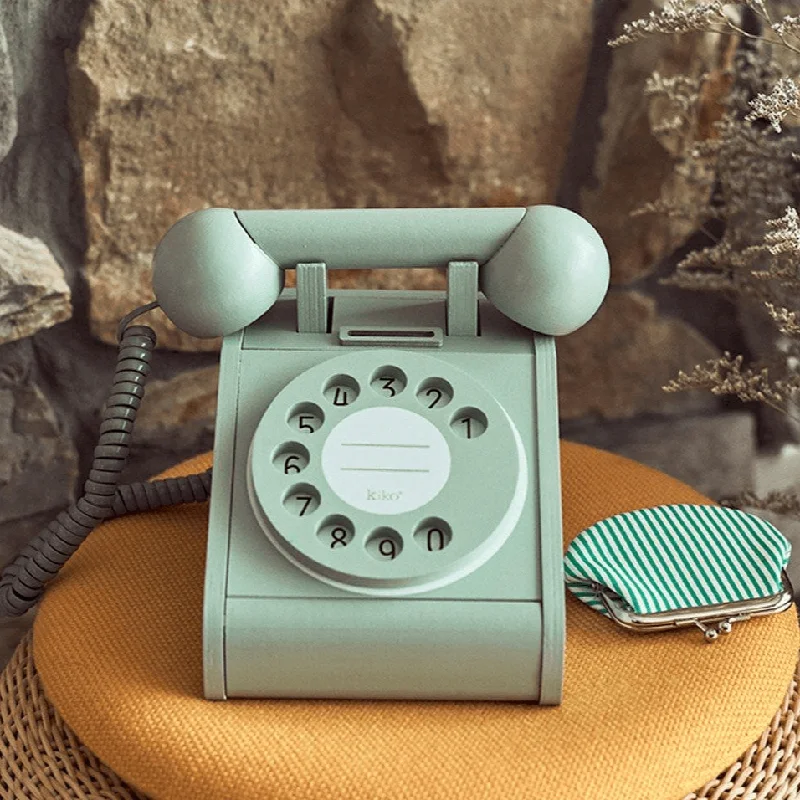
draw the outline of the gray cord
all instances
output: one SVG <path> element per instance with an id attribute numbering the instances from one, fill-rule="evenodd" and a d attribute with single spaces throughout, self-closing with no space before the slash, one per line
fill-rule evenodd
<path id="1" fill-rule="evenodd" d="M 182 477 L 135 483 L 118 486 L 113 505 L 114 516 L 120 516 L 131 513 L 156 509 L 165 506 L 205 501 L 210 495 L 212 469 L 205 472 Z"/>
<path id="2" fill-rule="evenodd" d="M 167 505 L 205 501 L 210 493 L 212 471 L 178 478 L 119 485 L 120 476 L 127 462 L 130 442 L 137 412 L 144 394 L 145 383 L 150 371 L 150 359 L 157 340 L 154 330 L 147 325 L 129 326 L 133 319 L 158 305 L 152 303 L 132 311 L 121 321 L 119 329 L 119 350 L 113 386 L 106 401 L 97 445 L 83 496 L 35 536 L 0 574 L 0 616 L 20 616 L 37 603 L 45 587 L 98 524 L 105 520 L 130 513 L 150 510 Z"/>

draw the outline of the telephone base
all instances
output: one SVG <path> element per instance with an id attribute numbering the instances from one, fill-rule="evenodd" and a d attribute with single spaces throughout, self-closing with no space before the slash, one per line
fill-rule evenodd
<path id="1" fill-rule="evenodd" d="M 236 697 L 455 700 L 515 700 L 552 704 L 560 702 L 563 676 L 564 620 L 558 432 L 554 342 L 506 319 L 481 297 L 478 303 L 478 335 L 448 334 L 446 296 L 440 292 L 352 291 L 330 292 L 327 330 L 298 333 L 295 293 L 286 289 L 268 315 L 223 340 L 204 602 L 204 693 L 209 700 Z"/>

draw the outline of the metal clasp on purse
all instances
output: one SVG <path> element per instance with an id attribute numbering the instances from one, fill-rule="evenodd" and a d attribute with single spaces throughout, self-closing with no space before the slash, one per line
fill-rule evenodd
<path id="1" fill-rule="evenodd" d="M 707 642 L 713 642 L 722 634 L 730 634 L 733 624 L 757 617 L 780 613 L 788 609 L 793 601 L 793 588 L 785 569 L 782 573 L 783 587 L 781 592 L 771 596 L 705 606 L 672 610 L 648 614 L 632 612 L 618 595 L 597 583 L 592 586 L 600 598 L 611 619 L 624 628 L 641 633 L 662 631 L 694 625 L 702 631 Z"/>

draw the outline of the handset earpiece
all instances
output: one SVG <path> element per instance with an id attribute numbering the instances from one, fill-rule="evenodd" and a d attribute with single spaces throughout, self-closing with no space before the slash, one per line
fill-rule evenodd
<path id="1" fill-rule="evenodd" d="M 525 215 L 506 242 L 481 269 L 481 288 L 495 307 L 505 315 L 527 328 L 548 335 L 565 335 L 584 325 L 597 311 L 608 289 L 610 270 L 607 251 L 597 231 L 582 216 L 561 207 L 542 205 L 528 208 Z"/>
<path id="2" fill-rule="evenodd" d="M 233 210 L 213 208 L 197 211 L 181 219 L 165 234 L 154 253 L 152 285 L 157 299 L 166 315 L 180 329 L 196 337 L 213 337 L 230 334 L 252 323 L 274 304 L 283 286 L 283 272 L 271 257 L 256 245 L 240 223 Z"/>

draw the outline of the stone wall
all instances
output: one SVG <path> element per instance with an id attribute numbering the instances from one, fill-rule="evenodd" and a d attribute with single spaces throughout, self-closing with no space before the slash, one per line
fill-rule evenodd
<path id="1" fill-rule="evenodd" d="M 635 455 L 714 493 L 748 485 L 754 437 L 749 413 L 725 414 L 709 396 L 664 394 L 660 387 L 677 372 L 716 354 L 734 317 L 724 303 L 665 292 L 658 284 L 672 254 L 691 234 L 693 225 L 653 216 L 630 219 L 630 210 L 661 192 L 688 193 L 670 164 L 671 141 L 650 134 L 652 109 L 641 95 L 645 78 L 654 70 L 720 73 L 731 57 L 731 43 L 710 37 L 667 39 L 611 51 L 605 45 L 624 21 L 648 13 L 650 0 L 358 0 L 275 0 L 269 3 L 152 3 L 147 0 L 5 0 L 0 8 L 0 541 L 0 560 L 75 496 L 91 455 L 98 417 L 113 366 L 115 326 L 121 315 L 149 298 L 150 257 L 157 241 L 177 218 L 199 207 L 500 206 L 558 202 L 585 214 L 603 234 L 611 253 L 613 289 L 605 306 L 588 326 L 559 344 L 563 431 L 574 438 Z M 210 448 L 214 414 L 216 345 L 191 339 L 152 314 L 162 345 L 140 419 L 129 477 L 139 479 L 190 453 Z M 340 285 L 388 286 L 399 274 L 336 274 Z M 401 279 L 414 286 L 441 286 L 441 275 L 413 273 Z M 706 97 L 705 125 L 718 113 L 720 96 Z"/>

